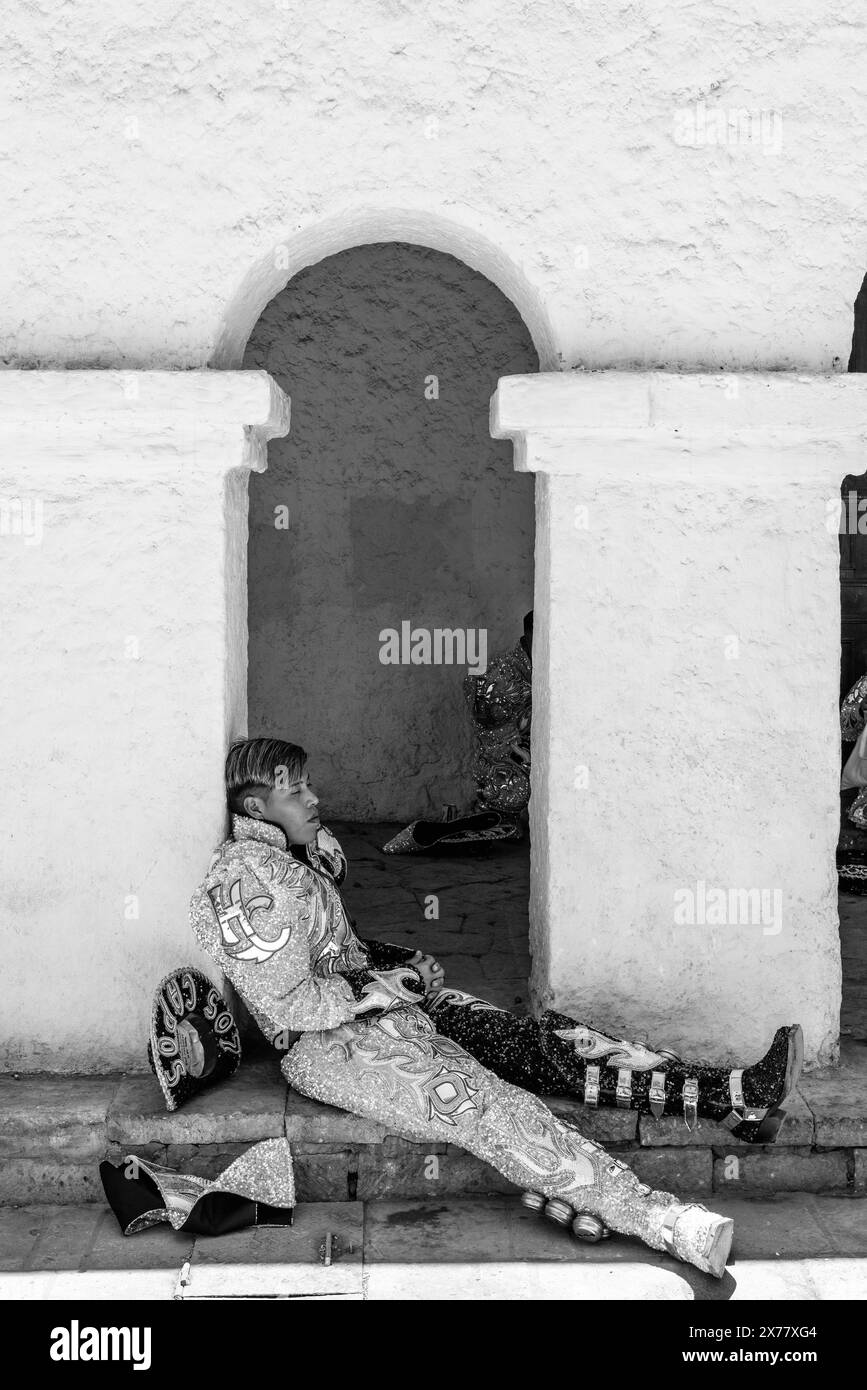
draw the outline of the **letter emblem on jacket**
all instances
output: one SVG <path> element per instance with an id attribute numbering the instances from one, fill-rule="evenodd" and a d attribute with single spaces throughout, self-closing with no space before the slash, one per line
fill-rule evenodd
<path id="1" fill-rule="evenodd" d="M 227 902 L 220 885 L 207 890 L 219 927 L 223 945 L 227 953 L 235 960 L 262 963 L 285 946 L 291 936 L 291 927 L 285 926 L 276 938 L 269 940 L 258 935 L 251 923 L 250 918 L 256 911 L 269 910 L 273 904 L 273 898 L 267 894 L 259 894 L 250 898 L 246 902 L 242 899 L 240 877 L 229 885 Z"/>

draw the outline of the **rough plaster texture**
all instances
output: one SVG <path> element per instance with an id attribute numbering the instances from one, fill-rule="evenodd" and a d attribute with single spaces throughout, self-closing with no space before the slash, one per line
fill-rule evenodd
<path id="1" fill-rule="evenodd" d="M 544 474 L 537 523 L 531 908 L 534 1000 L 688 1052 L 744 1058 L 760 1055 L 780 1022 L 803 1022 L 809 1061 L 834 1057 L 839 1029 L 840 963 L 834 854 L 838 827 L 839 733 L 837 702 L 839 671 L 838 537 L 826 510 L 848 469 L 864 466 L 867 395 L 859 377 L 587 375 L 503 380 L 492 405 L 492 432 L 515 439 L 518 466 Z M 771 895 L 764 917 L 749 904 L 729 909 L 729 889 L 779 891 L 779 927 Z M 725 891 L 725 920 L 701 922 L 698 884 Z M 684 889 L 697 900 L 693 925 L 674 914 Z"/>
<path id="2" fill-rule="evenodd" d="M 236 0 L 218 9 L 203 0 L 38 3 L 6 9 L 0 22 L 6 139 L 0 337 L 8 365 L 238 366 L 248 334 L 267 300 L 301 267 L 364 240 L 413 240 L 457 255 L 503 288 L 531 327 L 546 370 L 564 364 L 831 368 L 848 354 L 853 302 L 867 259 L 867 146 L 860 136 L 867 80 L 863 59 L 865 17 L 846 0 L 743 0 L 734 8 L 693 0 L 625 0 L 598 9 L 551 0 L 423 4 Z M 766 116 L 766 142 L 685 140 L 679 111 L 703 111 Z"/>
<path id="3" fill-rule="evenodd" d="M 304 744 L 311 756 L 311 772 L 328 814 L 361 819 L 405 819 L 471 799 L 470 730 L 461 686 L 467 667 L 381 664 L 379 633 L 409 620 L 415 628 L 486 629 L 490 653 L 514 645 L 533 594 L 533 479 L 514 472 L 509 443 L 490 438 L 487 405 L 500 375 L 538 369 L 531 336 L 514 308 L 491 283 L 449 256 L 406 245 L 381 245 L 345 252 L 301 273 L 268 305 L 249 342 L 243 365 L 266 369 L 292 398 L 292 434 L 269 445 L 267 471 L 251 479 L 249 564 L 249 731 L 282 734 Z"/>
<path id="4" fill-rule="evenodd" d="M 590 8 L 547 3 L 406 5 L 236 1 L 218 11 L 200 1 L 38 3 L 0 17 L 5 177 L 0 270 L 0 358 L 7 367 L 237 368 L 263 307 L 303 268 L 357 244 L 401 239 L 455 255 L 491 280 L 520 310 L 546 371 L 578 365 L 831 370 L 849 354 L 852 305 L 867 255 L 866 144 L 859 137 L 865 90 L 863 17 L 843 0 L 745 0 L 736 10 L 691 0 Z M 806 1020 L 812 1053 L 829 1056 L 837 994 L 831 863 L 839 616 L 835 539 L 814 531 L 819 469 L 862 471 L 862 458 L 836 461 L 832 432 L 843 399 L 809 386 L 815 449 L 801 460 L 810 427 L 737 448 L 743 474 L 730 482 L 724 428 L 691 459 L 674 450 L 651 491 L 646 486 L 647 413 L 629 436 L 630 383 L 613 380 L 592 456 L 542 413 L 532 450 L 519 439 L 523 466 L 568 467 L 540 483 L 536 608 L 543 614 L 536 702 L 534 897 L 537 996 L 588 1001 L 602 973 L 626 1022 L 670 1029 L 675 1005 L 686 1042 L 760 1046 L 759 985 Z M 140 976 L 173 963 L 185 930 L 183 894 L 220 821 L 219 757 L 243 710 L 244 483 L 222 471 L 242 462 L 240 425 L 265 418 L 237 404 L 235 433 L 204 437 L 216 474 L 207 473 L 182 403 L 139 441 L 98 396 L 66 417 L 50 402 L 78 389 L 76 377 L 44 394 L 38 373 L 6 382 L 5 496 L 42 484 L 60 524 L 41 549 L 4 536 L 8 582 L 6 768 L 20 801 L 7 858 L 8 924 L 4 923 L 7 1065 L 122 1065 L 139 1054 L 144 1007 Z M 662 866 L 669 885 L 700 870 L 784 888 L 792 919 L 780 936 L 668 940 Z M 683 143 L 676 125 L 681 111 L 780 118 L 781 143 Z M 196 820 L 167 814 L 152 782 L 161 751 L 187 761 Z M 589 489 L 609 530 L 600 549 L 576 559 L 571 508 Z M 595 801 L 576 799 L 570 760 L 583 761 L 588 720 L 595 740 Z M 144 875 L 153 934 L 123 920 L 122 902 Z M 720 665 L 718 638 L 738 627 L 754 635 L 735 664 Z M 116 644 L 140 632 L 154 665 L 132 673 Z M 597 694 L 574 676 L 576 657 L 603 675 Z M 623 631 L 611 632 L 604 601 L 623 606 Z M 102 819 L 79 811 L 86 783 Z M 688 521 L 712 508 L 707 538 Z"/>
<path id="5" fill-rule="evenodd" d="M 222 765 L 227 738 L 245 727 L 246 472 L 264 466 L 266 438 L 288 427 L 288 403 L 264 374 L 4 373 L 0 374 L 0 435 L 4 496 L 38 500 L 42 507 L 42 543 L 8 533 L 0 541 L 4 602 L 4 678 L 0 736 L 6 798 L 2 859 L 4 915 L 0 937 L 0 971 L 4 984 L 1 1065 L 8 1069 L 98 1070 L 142 1065 L 152 991 L 161 975 L 195 956 L 188 927 L 188 898 L 224 828 Z"/>

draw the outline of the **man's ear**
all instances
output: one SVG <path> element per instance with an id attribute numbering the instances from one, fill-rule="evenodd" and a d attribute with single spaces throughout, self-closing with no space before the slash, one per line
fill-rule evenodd
<path id="1" fill-rule="evenodd" d="M 242 804 L 244 814 L 249 817 L 256 819 L 263 819 L 265 812 L 264 804 L 261 798 L 251 794 L 244 797 Z"/>

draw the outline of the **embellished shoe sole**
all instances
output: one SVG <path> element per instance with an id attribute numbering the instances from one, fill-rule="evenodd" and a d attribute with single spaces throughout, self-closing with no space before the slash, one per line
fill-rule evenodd
<path id="1" fill-rule="evenodd" d="M 705 1266 L 704 1271 L 719 1279 L 724 1276 L 726 1265 L 730 1254 L 734 1230 L 734 1222 L 728 1218 L 720 1218 L 718 1223 L 710 1234 L 709 1243 L 703 1258 Z M 696 1267 L 702 1268 L 700 1264 Z"/>
<path id="2" fill-rule="evenodd" d="M 733 1219 L 718 1217 L 708 1233 L 707 1242 L 703 1251 L 693 1253 L 690 1259 L 683 1262 L 691 1263 L 700 1270 L 718 1279 L 723 1279 L 727 1262 L 730 1254 L 734 1231 Z M 684 1256 L 678 1256 L 683 1260 Z"/>
<path id="3" fill-rule="evenodd" d="M 575 1209 L 565 1200 L 555 1198 L 550 1200 L 537 1191 L 525 1191 L 521 1197 L 522 1205 L 559 1225 L 569 1229 L 576 1239 L 589 1243 L 597 1243 L 610 1237 L 610 1229 L 594 1214 Z"/>
<path id="4" fill-rule="evenodd" d="M 720 1216 L 711 1230 L 703 1254 L 688 1262 L 707 1275 L 713 1275 L 714 1279 L 722 1279 L 731 1249 L 731 1245 L 735 1232 L 735 1222 L 728 1216 Z"/>
<path id="5" fill-rule="evenodd" d="M 661 1235 L 666 1252 L 675 1258 L 719 1279 L 723 1277 L 730 1252 L 734 1230 L 733 1220 L 711 1212 L 700 1204 L 681 1205 L 675 1202 L 664 1215 L 661 1226 Z"/>

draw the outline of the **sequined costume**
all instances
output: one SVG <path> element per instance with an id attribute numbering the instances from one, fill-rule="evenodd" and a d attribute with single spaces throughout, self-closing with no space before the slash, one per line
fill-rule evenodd
<path id="1" fill-rule="evenodd" d="M 286 1138 L 273 1138 L 254 1144 L 212 1181 L 194 1174 L 181 1173 L 130 1153 L 117 1168 L 107 1159 L 100 1164 L 100 1175 L 105 1193 L 124 1234 L 131 1235 L 166 1221 L 174 1230 L 209 1236 L 226 1234 L 253 1225 L 292 1225 L 295 1202 L 295 1180 L 290 1147 Z"/>
<path id="2" fill-rule="evenodd" d="M 448 807 L 443 821 L 414 820 L 383 846 L 383 851 L 390 854 L 420 853 L 433 848 L 521 840 L 524 832 L 522 813 L 530 800 L 530 744 L 532 669 L 529 650 L 523 638 L 510 651 L 492 657 L 483 676 L 466 675 L 463 689 L 470 710 L 474 739 L 472 770 L 475 786 L 474 808 L 459 815 Z"/>
<path id="3" fill-rule="evenodd" d="M 853 743 L 860 737 L 865 725 L 865 718 L 860 709 L 861 702 L 867 700 L 867 673 L 854 684 L 842 703 L 840 714 L 841 726 L 841 738 L 844 743 Z M 847 811 L 849 821 L 862 830 L 867 830 L 867 787 L 860 789 Z"/>
<path id="4" fill-rule="evenodd" d="M 495 1076 L 457 1042 L 442 1035 L 423 1008 L 425 989 L 420 973 L 407 962 L 408 948 L 365 945 L 355 933 L 338 889 L 346 866 L 336 840 L 323 828 L 302 862 L 291 853 L 282 830 L 266 822 L 235 815 L 232 836 L 214 855 L 206 879 L 191 901 L 191 920 L 197 939 L 233 983 L 267 1037 L 288 1050 L 281 1065 L 288 1082 L 301 1093 L 387 1125 L 392 1133 L 420 1142 L 454 1142 L 500 1170 L 510 1180 L 594 1214 L 614 1230 L 639 1237 L 656 1250 L 666 1250 L 720 1278 L 731 1239 L 732 1223 L 695 1204 L 681 1204 L 669 1193 L 651 1191 L 624 1165 L 551 1113 L 539 1098 Z"/>
<path id="5" fill-rule="evenodd" d="M 530 655 L 522 638 L 510 651 L 493 657 L 484 675 L 464 677 L 464 690 L 473 723 L 475 745 L 472 771 L 476 782 L 478 808 L 517 814 L 527 806 L 530 794 L 530 745 L 532 670 Z"/>

